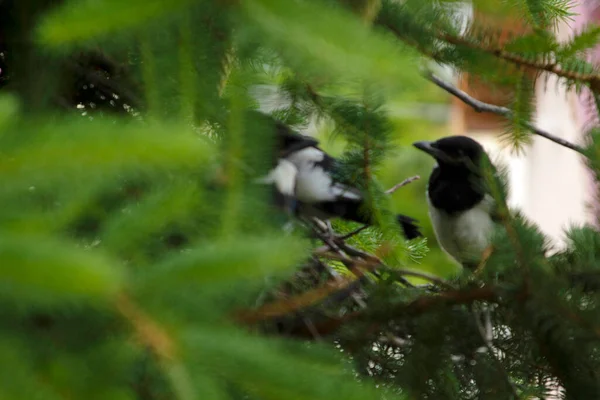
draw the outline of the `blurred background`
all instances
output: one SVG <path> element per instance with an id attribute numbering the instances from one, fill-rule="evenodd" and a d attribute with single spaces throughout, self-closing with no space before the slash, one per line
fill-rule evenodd
<path id="1" fill-rule="evenodd" d="M 427 180 L 434 161 L 412 148 L 411 143 L 418 140 L 431 140 L 448 135 L 466 135 L 478 140 L 496 161 L 506 166 L 509 175 L 510 193 L 509 202 L 539 227 L 551 240 L 552 249 L 564 248 L 566 228 L 588 224 L 597 225 L 596 216 L 597 202 L 593 180 L 584 159 L 574 152 L 533 134 L 530 145 L 515 149 L 502 137 L 508 126 L 505 118 L 489 113 L 478 113 L 460 100 L 429 84 L 414 103 L 403 98 L 388 110 L 395 124 L 397 149 L 380 173 L 380 179 L 388 188 L 410 176 L 419 175 L 420 179 L 393 194 L 393 203 L 397 211 L 416 216 L 421 220 L 431 251 L 422 261 L 423 269 L 442 275 L 452 274 L 458 268 L 438 248 L 424 205 Z M 584 144 L 587 129 L 595 124 L 593 100 L 588 92 L 576 93 L 559 84 L 553 75 L 538 80 L 534 105 L 536 125 L 543 130 L 573 143 Z M 478 99 L 492 104 L 509 106 L 510 93 L 503 87 L 479 83 L 467 74 L 458 74 L 448 68 L 442 68 L 437 72 L 441 77 Z M 497 29 L 502 41 L 526 33 L 528 29 L 507 18 L 493 15 L 488 9 L 480 10 L 470 2 L 464 2 L 455 9 L 465 25 L 474 18 L 481 24 Z M 600 1 L 576 0 L 573 4 L 571 20 L 557 23 L 555 31 L 560 41 L 566 41 L 589 24 L 600 22 Z M 343 146 L 332 133 L 333 126 L 319 121 L 299 130 L 322 140 L 322 147 L 336 155 L 342 152 Z M 265 86 L 257 89 L 256 94 L 263 111 L 272 111 L 287 104 L 273 87 Z M 600 47 L 590 54 L 591 60 L 597 63 L 600 58 Z"/>

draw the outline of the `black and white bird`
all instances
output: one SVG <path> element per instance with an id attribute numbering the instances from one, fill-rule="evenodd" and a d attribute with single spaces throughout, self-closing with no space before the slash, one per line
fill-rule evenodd
<path id="1" fill-rule="evenodd" d="M 279 193 L 280 203 L 284 203 L 288 206 L 293 203 L 295 213 L 309 217 L 315 217 L 326 220 L 336 217 L 365 224 L 372 224 L 372 218 L 364 209 L 364 198 L 361 192 L 355 187 L 338 181 L 335 177 L 335 171 L 338 166 L 338 161 L 319 148 L 317 140 L 309 136 L 301 135 L 283 124 L 277 121 L 278 155 L 275 167 L 261 182 L 273 184 Z M 398 213 L 397 218 L 405 238 L 412 239 L 422 236 L 417 225 L 417 220 Z"/>
<path id="2" fill-rule="evenodd" d="M 473 270 L 478 266 L 486 250 L 491 243 L 496 224 L 500 222 L 495 202 L 486 187 L 482 171 L 482 162 L 487 155 L 480 143 L 466 136 L 448 136 L 435 141 L 420 141 L 413 144 L 416 148 L 432 156 L 437 162 L 429 178 L 427 189 L 427 198 L 431 222 L 438 242 L 442 249 L 465 268 Z"/>

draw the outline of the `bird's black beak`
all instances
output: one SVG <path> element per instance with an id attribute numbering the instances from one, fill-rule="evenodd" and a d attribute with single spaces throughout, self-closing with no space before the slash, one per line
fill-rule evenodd
<path id="1" fill-rule="evenodd" d="M 426 141 L 419 141 L 413 143 L 413 146 L 422 151 L 430 155 L 437 160 L 444 160 L 448 158 L 446 154 L 442 151 L 436 148 L 431 144 L 434 142 Z"/>

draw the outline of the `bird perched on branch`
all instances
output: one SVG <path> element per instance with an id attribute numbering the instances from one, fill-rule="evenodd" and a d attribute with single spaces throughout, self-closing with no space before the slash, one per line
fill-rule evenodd
<path id="1" fill-rule="evenodd" d="M 364 198 L 360 190 L 355 187 L 338 181 L 335 177 L 335 171 L 338 166 L 338 161 L 318 147 L 318 141 L 314 138 L 297 133 L 281 122 L 276 121 L 277 143 L 277 158 L 275 166 L 266 177 L 260 180 L 264 183 L 272 183 L 277 191 L 278 203 L 293 208 L 295 213 L 305 216 L 311 216 L 326 220 L 335 217 L 366 224 L 372 224 L 372 216 L 364 210 Z M 397 220 L 401 227 L 405 238 L 410 239 L 422 236 L 417 225 L 417 220 L 398 213 Z"/>
<path id="2" fill-rule="evenodd" d="M 466 136 L 448 136 L 435 141 L 421 141 L 413 143 L 416 148 L 432 156 L 437 162 L 429 178 L 427 189 L 427 198 L 430 217 L 436 237 L 442 249 L 465 268 L 474 270 L 484 257 L 485 252 L 490 250 L 491 237 L 496 225 L 500 220 L 495 201 L 486 186 L 481 164 L 487 155 L 481 145 L 476 141 Z"/>

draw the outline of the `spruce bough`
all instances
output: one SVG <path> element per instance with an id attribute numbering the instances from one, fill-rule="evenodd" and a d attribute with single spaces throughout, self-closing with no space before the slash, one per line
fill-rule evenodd
<path id="1" fill-rule="evenodd" d="M 545 74 L 557 75 L 563 87 L 600 93 L 600 73 L 583 55 L 598 43 L 598 28 L 590 27 L 560 44 L 550 29 L 570 15 L 568 0 L 514 0 L 499 8 L 496 1 L 477 1 L 476 8 L 519 20 L 533 29 L 500 45 L 496 31 L 475 21 L 465 32 L 456 22 L 455 1 L 246 0 L 237 2 L 178 0 L 173 2 L 5 0 L 0 3 L 0 283 L 0 355 L 4 368 L 0 378 L 0 398 L 210 399 L 542 399 L 558 387 L 566 399 L 592 399 L 600 397 L 598 309 L 600 234 L 593 226 L 568 228 L 566 248 L 549 256 L 548 241 L 537 227 L 506 205 L 503 174 L 487 174 L 488 184 L 504 218 L 493 239 L 493 251 L 478 273 L 449 268 L 429 228 L 426 240 L 403 241 L 393 215 L 399 205 L 425 223 L 424 179 L 393 186 L 409 177 L 429 172 L 409 145 L 415 140 L 435 140 L 432 122 L 393 115 L 394 106 L 435 101 L 446 91 L 477 110 L 506 117 L 505 138 L 518 150 L 538 135 L 581 154 L 597 178 L 600 173 L 599 131 L 591 129 L 586 146 L 566 142 L 536 127 L 532 119 L 533 84 Z M 286 125 L 301 129 L 318 120 L 330 136 L 329 148 L 342 162 L 338 177 L 359 186 L 373 212 L 373 227 L 335 220 L 333 237 L 322 220 L 295 221 L 292 232 L 281 229 L 290 219 L 270 206 L 270 189 L 254 182 L 271 169 L 276 134 L 254 111 L 270 107 L 269 114 Z M 513 99 L 506 107 L 485 103 L 453 86 L 436 71 L 435 63 L 449 65 L 486 83 L 506 87 Z"/>

